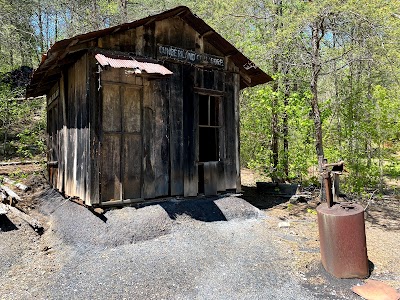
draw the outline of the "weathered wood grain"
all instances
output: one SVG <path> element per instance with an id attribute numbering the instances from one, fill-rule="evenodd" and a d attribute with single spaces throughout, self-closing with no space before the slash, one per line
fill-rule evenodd
<path id="1" fill-rule="evenodd" d="M 143 120 L 144 118 L 143 127 L 143 191 L 145 199 L 150 199 L 155 197 L 155 175 L 156 169 L 155 162 L 157 158 L 156 155 L 155 149 L 157 141 L 155 140 L 156 124 L 156 113 L 155 102 L 156 100 L 153 94 L 154 88 L 153 84 L 146 82 L 143 89 Z"/>
<path id="2" fill-rule="evenodd" d="M 121 184 L 121 150 L 121 136 L 118 134 L 104 134 L 102 138 L 101 149 L 101 202 L 109 201 L 113 199 L 120 200 L 122 195 Z"/>
<path id="3" fill-rule="evenodd" d="M 225 177 L 226 189 L 236 189 L 237 170 L 236 169 L 236 150 L 237 152 L 236 137 L 237 133 L 235 115 L 235 101 L 233 73 L 227 73 L 225 77 L 226 79 L 225 87 L 224 108 L 224 118 L 225 122 L 224 126 L 225 134 L 225 158 L 224 165 Z"/>
<path id="4" fill-rule="evenodd" d="M 169 138 L 170 134 L 169 127 L 170 129 L 169 118 L 169 90 L 168 79 L 164 79 L 155 83 L 154 88 L 154 96 L 156 99 L 156 115 L 155 122 L 156 120 L 154 140 L 155 144 L 154 150 L 155 162 L 155 197 L 167 196 L 169 195 L 170 169 L 170 149 Z"/>
<path id="5" fill-rule="evenodd" d="M 183 117 L 184 149 L 184 196 L 196 196 L 198 192 L 198 182 L 197 149 L 198 114 L 198 97 L 195 97 L 193 91 L 195 71 L 193 67 L 187 66 L 183 66 Z"/>
<path id="6" fill-rule="evenodd" d="M 141 129 L 141 104 L 142 90 L 135 87 L 131 87 L 125 86 L 121 88 L 122 90 L 121 100 L 122 112 L 122 117 L 123 131 L 131 133 L 140 133 Z"/>
<path id="7" fill-rule="evenodd" d="M 142 198 L 142 148 L 141 135 L 133 134 L 124 134 L 123 138 L 122 153 L 121 171 L 123 191 L 123 195 L 122 199 L 135 199 Z"/>
<path id="8" fill-rule="evenodd" d="M 121 118 L 121 114 L 120 91 L 120 86 L 112 84 L 107 84 L 103 83 L 102 98 L 103 103 L 102 104 L 102 130 L 106 132 L 120 132 L 122 123 Z"/>
<path id="9" fill-rule="evenodd" d="M 215 195 L 217 194 L 218 182 L 218 162 L 212 161 L 214 162 L 204 162 L 204 193 L 206 196 L 211 195 Z"/>
<path id="10" fill-rule="evenodd" d="M 170 163 L 171 167 L 170 174 L 170 182 L 171 188 L 170 192 L 171 196 L 180 195 L 184 195 L 184 185 L 183 180 L 184 176 L 183 171 L 183 110 L 182 65 L 178 64 L 168 64 L 168 68 L 174 73 L 174 76 L 170 78 L 170 92 L 169 107 L 170 129 Z"/>
<path id="11" fill-rule="evenodd" d="M 91 55 L 88 62 L 89 76 L 89 94 L 88 98 L 89 108 L 89 136 L 90 134 L 89 141 L 90 145 L 89 148 L 89 157 L 88 182 L 87 198 L 85 202 L 88 205 L 95 205 L 100 203 L 100 161 L 101 163 L 100 154 L 100 139 L 101 123 L 100 113 L 101 105 L 100 92 L 98 88 L 100 84 L 99 82 L 100 74 L 98 74 L 98 67 L 94 58 Z"/>

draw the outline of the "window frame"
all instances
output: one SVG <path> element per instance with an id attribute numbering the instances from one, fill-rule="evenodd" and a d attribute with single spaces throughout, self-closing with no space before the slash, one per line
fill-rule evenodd
<path id="1" fill-rule="evenodd" d="M 198 115 L 198 124 L 197 124 L 199 132 L 198 146 L 199 152 L 199 163 L 214 161 L 222 161 L 221 152 L 221 140 L 220 136 L 222 128 L 221 116 L 222 104 L 223 97 L 218 95 L 214 95 L 209 93 L 198 93 L 198 108 L 199 106 Z M 200 132 L 202 128 L 212 128 L 216 130 L 215 137 L 215 150 L 216 160 L 200 160 L 201 155 L 200 152 L 201 147 L 200 142 Z M 207 97 L 207 124 L 200 124 L 202 119 L 200 115 L 201 111 L 200 106 L 201 101 L 205 101 L 204 97 Z M 214 98 L 215 103 L 214 108 L 215 114 L 214 112 L 214 117 L 216 120 L 216 125 L 212 125 L 212 117 L 211 97 Z"/>

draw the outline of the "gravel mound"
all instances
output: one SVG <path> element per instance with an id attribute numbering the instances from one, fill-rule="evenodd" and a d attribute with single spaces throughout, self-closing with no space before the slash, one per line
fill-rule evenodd
<path id="1" fill-rule="evenodd" d="M 265 214 L 257 208 L 252 205 L 246 201 L 240 198 L 234 197 L 226 197 L 213 201 L 221 211 L 227 220 L 232 220 L 236 219 L 241 220 L 257 218 L 261 218 L 265 217 Z"/>
<path id="2" fill-rule="evenodd" d="M 153 239 L 171 233 L 174 227 L 183 222 L 190 223 L 195 220 L 205 222 L 240 220 L 259 218 L 264 215 L 261 211 L 244 200 L 233 196 L 223 197 L 203 197 L 186 200 L 174 199 L 156 204 L 149 205 L 143 204 L 142 208 L 125 207 L 121 209 L 113 209 L 105 212 L 103 220 L 96 216 L 88 209 L 64 198 L 53 189 L 48 189 L 41 196 L 40 212 L 49 217 L 50 221 L 50 228 L 60 240 L 62 244 L 74 246 L 83 251 L 88 247 L 96 246 L 101 248 L 114 247 Z"/>
<path id="3" fill-rule="evenodd" d="M 13 218 L 11 212 L 7 215 L 0 215 L 0 275 L 5 273 L 15 264 L 21 260 L 21 253 L 28 250 L 30 236 L 33 236 L 34 239 L 36 234 L 32 234 L 33 231 L 26 223 L 22 222 L 17 218 Z M 21 240 L 21 243 L 15 243 L 16 240 Z M 27 243 L 23 243 L 22 239 L 28 241 Z"/>
<path id="4" fill-rule="evenodd" d="M 105 241 L 108 245 L 115 246 L 132 243 L 134 242 L 148 240 L 170 233 L 172 228 L 172 221 L 166 211 L 160 205 L 155 205 L 136 209 L 131 207 L 127 207 L 120 209 L 111 210 L 104 215 L 107 219 L 107 230 L 105 233 Z"/>
<path id="5" fill-rule="evenodd" d="M 42 201 L 39 210 L 44 214 L 50 217 L 50 228 L 64 244 L 78 247 L 78 249 L 84 250 L 85 246 L 102 246 L 104 240 L 103 236 L 107 225 L 99 218 L 94 215 L 86 208 L 70 201 L 62 197 L 60 194 L 53 190 L 49 189 L 43 193 L 41 197 Z"/>

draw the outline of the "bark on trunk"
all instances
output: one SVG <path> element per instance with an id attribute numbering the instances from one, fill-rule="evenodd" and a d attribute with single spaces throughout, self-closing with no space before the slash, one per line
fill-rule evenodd
<path id="1" fill-rule="evenodd" d="M 127 2 L 129 1 L 125 0 L 120 0 L 119 4 L 120 6 L 120 19 L 121 23 L 126 23 L 127 21 Z"/>
<path id="2" fill-rule="evenodd" d="M 312 109 L 312 116 L 314 121 L 315 133 L 315 144 L 316 152 L 318 159 L 318 170 L 320 175 L 321 191 L 320 195 L 321 201 L 326 201 L 324 182 L 322 175 L 323 169 L 324 157 L 322 133 L 322 125 L 319 106 L 318 99 L 318 81 L 320 69 L 320 42 L 323 36 L 324 32 L 323 23 L 324 19 L 318 19 L 311 24 L 312 38 L 312 58 L 311 56 L 312 63 L 311 76 L 310 87 L 312 95 L 311 103 Z"/>
<path id="3" fill-rule="evenodd" d="M 318 99 L 318 80 L 320 69 L 320 41 L 323 35 L 323 20 L 318 20 L 312 24 L 312 70 L 311 78 L 310 87 L 312 94 L 311 104 L 312 108 L 312 114 L 314 122 L 315 128 L 315 142 L 316 152 L 317 156 L 324 156 L 322 136 L 322 125 L 319 106 Z"/>
<path id="4" fill-rule="evenodd" d="M 283 125 L 282 128 L 283 132 L 283 156 L 284 154 L 283 161 L 283 166 L 286 179 L 287 180 L 289 176 L 289 160 L 288 162 L 289 146 L 288 137 L 289 133 L 288 120 L 287 108 L 289 103 L 288 104 L 289 94 L 289 87 L 287 82 L 286 81 L 285 86 L 284 107 L 284 112 L 282 121 Z"/>
<path id="5" fill-rule="evenodd" d="M 278 96 L 273 96 L 272 107 L 271 132 L 271 151 L 272 155 L 271 159 L 272 163 L 272 172 L 271 176 L 273 182 L 280 182 L 277 174 L 279 161 L 279 129 L 278 100 Z M 274 4 L 276 7 L 274 24 L 273 27 L 276 34 L 281 24 L 279 17 L 282 15 L 282 0 L 274 0 Z M 273 73 L 274 75 L 279 73 L 278 55 L 276 54 L 273 59 Z M 275 80 L 273 87 L 274 92 L 279 92 L 279 83 Z"/>

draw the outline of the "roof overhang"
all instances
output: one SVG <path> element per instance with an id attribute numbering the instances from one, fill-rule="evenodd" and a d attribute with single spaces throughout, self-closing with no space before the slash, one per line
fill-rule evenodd
<path id="1" fill-rule="evenodd" d="M 42 58 L 40 65 L 35 71 L 26 92 L 28 97 L 40 96 L 47 93 L 60 77 L 62 69 L 67 65 L 72 63 L 78 59 L 84 51 L 88 50 L 91 41 L 104 36 L 131 29 L 154 22 L 177 16 L 185 22 L 201 35 L 204 39 L 221 52 L 224 56 L 228 56 L 231 61 L 238 67 L 241 79 L 240 88 L 250 87 L 265 83 L 273 79 L 254 64 L 254 63 L 220 35 L 200 18 L 192 13 L 188 7 L 180 6 L 173 9 L 129 23 L 119 25 L 101 30 L 75 36 L 69 39 L 62 40 L 54 44 Z"/>

